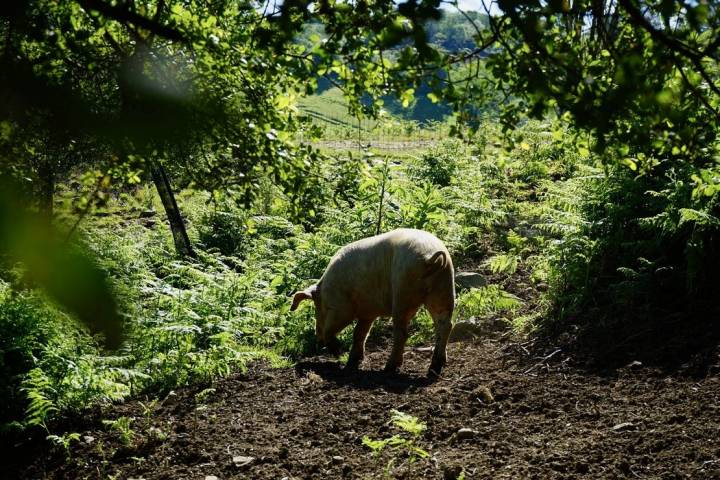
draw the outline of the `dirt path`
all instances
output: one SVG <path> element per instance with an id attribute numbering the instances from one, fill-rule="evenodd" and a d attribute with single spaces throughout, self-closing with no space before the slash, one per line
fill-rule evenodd
<path id="1" fill-rule="evenodd" d="M 1 478 L 86 478 L 207 479 L 217 478 L 282 479 L 384 478 L 455 478 L 464 471 L 465 478 L 720 478 L 720 379 L 716 376 L 699 379 L 668 376 L 635 364 L 605 377 L 569 368 L 561 351 L 544 362 L 527 355 L 522 346 L 506 340 L 487 339 L 475 344 L 451 344 L 449 365 L 442 380 L 431 384 L 423 377 L 429 362 L 429 352 L 414 350 L 407 352 L 404 374 L 390 376 L 380 372 L 387 350 L 371 352 L 361 374 L 346 376 L 333 361 L 320 358 L 302 363 L 293 369 L 272 370 L 258 364 L 247 373 L 222 380 L 198 399 L 199 388 L 183 390 L 169 396 L 146 415 L 139 401 L 116 407 L 109 418 L 134 417 L 131 446 L 121 444 L 118 432 L 89 421 L 84 440 L 72 448 L 72 462 L 62 465 L 62 455 L 44 453 L 31 465 Z M 387 449 L 377 456 L 361 443 L 364 435 L 380 440 L 402 432 L 390 422 L 391 409 L 406 412 L 427 423 L 427 430 L 416 439 L 416 445 L 430 453 L 430 458 L 410 461 L 406 452 Z M 458 436 L 461 427 L 471 431 Z"/>

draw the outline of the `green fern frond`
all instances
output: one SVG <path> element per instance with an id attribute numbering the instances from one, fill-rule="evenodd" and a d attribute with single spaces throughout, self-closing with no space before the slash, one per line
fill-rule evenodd
<path id="1" fill-rule="evenodd" d="M 677 226 L 681 226 L 689 222 L 693 223 L 697 226 L 703 227 L 720 228 L 720 219 L 706 212 L 688 208 L 682 208 L 679 210 L 680 214 L 680 219 Z"/>
<path id="2" fill-rule="evenodd" d="M 491 272 L 495 274 L 503 273 L 511 275 L 517 271 L 518 265 L 520 258 L 518 255 L 510 254 L 500 254 L 492 257 L 486 261 L 486 265 L 490 268 Z"/>
<path id="3" fill-rule="evenodd" d="M 29 403 L 25 413 L 24 423 L 27 425 L 39 425 L 44 427 L 46 421 L 52 413 L 57 412 L 58 409 L 53 401 L 49 398 L 51 394 L 55 393 L 52 382 L 40 368 L 34 368 L 28 372 L 26 379 L 22 383 L 21 390 L 25 393 Z"/>

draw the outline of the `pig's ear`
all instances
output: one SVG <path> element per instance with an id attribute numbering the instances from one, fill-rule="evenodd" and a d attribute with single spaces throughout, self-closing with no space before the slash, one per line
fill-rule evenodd
<path id="1" fill-rule="evenodd" d="M 307 299 L 311 299 L 312 295 L 316 288 L 316 286 L 314 285 L 305 290 L 296 292 L 293 298 L 292 304 L 290 310 L 291 311 L 296 310 L 300 302 Z"/>

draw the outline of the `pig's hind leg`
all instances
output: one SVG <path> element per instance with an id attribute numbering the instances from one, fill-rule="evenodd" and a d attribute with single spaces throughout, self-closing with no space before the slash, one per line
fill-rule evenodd
<path id="1" fill-rule="evenodd" d="M 385 367 L 385 371 L 390 372 L 398 372 L 403 363 L 403 357 L 405 345 L 408 337 L 409 327 L 410 322 L 416 313 L 419 307 L 411 308 L 394 308 L 392 317 L 393 323 L 393 348 Z"/>
<path id="2" fill-rule="evenodd" d="M 353 344 L 349 354 L 348 360 L 345 369 L 349 371 L 357 371 L 364 358 L 366 340 L 375 318 L 369 318 L 367 319 L 359 319 L 355 326 L 353 334 Z"/>
<path id="3" fill-rule="evenodd" d="M 435 344 L 428 376 L 439 376 L 447 361 L 446 349 L 452 327 L 452 310 L 444 309 L 439 309 L 427 306 L 433 320 L 435 332 Z"/>

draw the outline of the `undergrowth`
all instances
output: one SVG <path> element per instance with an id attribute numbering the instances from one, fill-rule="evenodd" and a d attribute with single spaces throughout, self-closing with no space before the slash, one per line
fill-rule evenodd
<path id="1" fill-rule="evenodd" d="M 717 244 L 716 197 L 700 194 L 682 182 L 670 185 L 655 178 L 635 179 L 625 170 L 605 172 L 593 162 L 584 142 L 557 122 L 529 122 L 505 143 L 490 125 L 470 141 L 444 140 L 416 156 L 326 155 L 321 165 L 314 166 L 319 179 L 300 209 L 269 182 L 263 182 L 255 206 L 249 210 L 229 193 L 209 195 L 187 190 L 177 195 L 199 257 L 193 261 L 177 259 L 158 199 L 148 187 L 119 193 L 104 212 L 84 220 L 76 237 L 108 274 L 126 324 L 127 339 L 117 352 L 102 352 L 95 339 L 43 295 L 20 285 L 12 268 L 0 274 L 0 314 L 2 370 L 0 418 L 5 432 L 40 426 L 61 415 L 79 413 L 93 404 L 115 402 L 143 392 L 159 395 L 183 384 L 210 384 L 213 379 L 244 368 L 250 360 L 263 359 L 275 365 L 287 365 L 300 356 L 316 353 L 313 307 L 306 305 L 291 313 L 289 308 L 291 293 L 318 280 L 335 250 L 352 241 L 401 226 L 429 230 L 446 242 L 457 268 L 479 270 L 489 281 L 485 287 L 459 292 L 455 321 L 478 323 L 495 318 L 518 330 L 566 330 L 582 312 L 595 311 L 593 327 L 608 323 L 606 303 L 628 312 L 669 310 L 647 308 L 658 293 L 682 291 L 682 299 L 695 298 L 700 306 L 709 286 L 718 286 L 714 270 L 701 259 Z M 427 342 L 432 338 L 432 320 L 423 310 L 416 318 L 411 344 Z M 351 332 L 340 337 L 347 348 Z M 58 437 L 59 445 L 73 440 Z"/>

